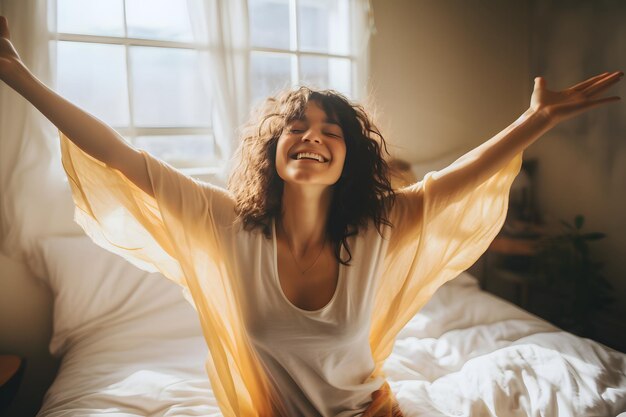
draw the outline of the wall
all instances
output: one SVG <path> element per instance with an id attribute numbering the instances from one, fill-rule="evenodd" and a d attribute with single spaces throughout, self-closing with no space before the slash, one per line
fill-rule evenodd
<path id="1" fill-rule="evenodd" d="M 586 217 L 585 228 L 589 231 L 603 231 L 609 237 L 592 245 L 592 253 L 597 259 L 606 262 L 605 275 L 613 286 L 616 300 L 608 317 L 609 331 L 617 332 L 620 320 L 611 317 L 626 317 L 626 106 L 623 101 L 618 103 L 595 109 L 579 118 L 565 123 L 547 134 L 542 140 L 529 149 L 528 155 L 540 159 L 538 197 L 542 210 L 551 220 L 566 219 L 570 220 L 579 213 Z M 534 73 L 542 74 L 554 88 L 564 88 L 588 77 L 605 71 L 626 70 L 626 2 L 615 0 L 600 0 L 591 2 L 577 1 L 536 1 L 532 3 L 531 14 L 532 35 L 530 39 L 531 67 Z M 626 83 L 622 81 L 605 95 L 626 97 Z"/>
<path id="2" fill-rule="evenodd" d="M 378 119 L 386 137 L 392 142 L 392 152 L 414 163 L 436 159 L 456 158 L 489 138 L 516 119 L 527 107 L 532 89 L 528 55 L 527 10 L 526 1 L 497 1 L 377 0 L 373 4 L 377 34 L 373 37 L 371 47 L 371 76 L 370 89 L 378 110 Z"/>

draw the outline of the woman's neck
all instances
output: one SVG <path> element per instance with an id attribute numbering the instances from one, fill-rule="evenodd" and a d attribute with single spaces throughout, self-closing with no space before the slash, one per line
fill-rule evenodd
<path id="1" fill-rule="evenodd" d="M 311 251 L 317 251 L 325 242 L 327 237 L 326 228 L 332 197 L 332 189 L 326 186 L 317 188 L 308 186 L 304 187 L 285 184 L 282 199 L 282 213 L 277 222 L 277 232 L 280 238 L 286 240 L 294 255 L 300 257 Z"/>

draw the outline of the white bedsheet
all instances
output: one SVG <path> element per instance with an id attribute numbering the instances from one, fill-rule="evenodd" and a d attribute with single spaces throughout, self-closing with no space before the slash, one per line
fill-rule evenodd
<path id="1" fill-rule="evenodd" d="M 626 356 L 595 342 L 568 334 L 516 307 L 480 290 L 474 278 L 466 273 L 442 287 L 430 302 L 400 333 L 394 351 L 385 366 L 389 382 L 406 416 L 615 416 L 626 410 Z M 206 349 L 194 311 L 183 299 L 176 287 L 167 282 L 173 294 L 160 307 L 147 309 L 114 326 L 105 326 L 74 341 L 65 354 L 58 376 L 47 394 L 39 416 L 221 416 L 203 368 Z"/>

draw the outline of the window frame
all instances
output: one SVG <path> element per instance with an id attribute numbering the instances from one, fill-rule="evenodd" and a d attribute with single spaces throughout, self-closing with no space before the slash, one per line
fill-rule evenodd
<path id="1" fill-rule="evenodd" d="M 299 32 L 300 20 L 298 10 L 298 6 L 301 0 L 288 0 L 289 8 L 290 33 L 289 48 L 275 48 L 254 46 L 250 43 L 250 58 L 256 52 L 288 56 L 293 61 L 295 57 L 295 65 L 292 65 L 291 72 L 291 87 L 295 87 L 301 84 L 300 63 L 302 57 L 338 58 L 343 59 L 348 59 L 350 63 L 350 95 L 357 98 L 358 90 L 356 83 L 356 63 L 357 57 L 354 52 L 354 43 L 351 38 L 354 34 L 353 22 L 349 21 L 348 33 L 350 37 L 349 43 L 350 45 L 348 54 L 341 54 L 303 50 L 300 46 Z M 347 0 L 348 6 L 348 16 L 352 15 L 356 9 L 355 0 Z"/>

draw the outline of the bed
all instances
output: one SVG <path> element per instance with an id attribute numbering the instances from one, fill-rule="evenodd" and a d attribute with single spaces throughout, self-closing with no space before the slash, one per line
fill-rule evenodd
<path id="1" fill-rule="evenodd" d="M 53 334 L 50 344 L 52 354 L 63 358 L 58 375 L 46 394 L 39 416 L 221 416 L 203 367 L 207 351 L 196 314 L 179 287 L 158 274 L 143 272 L 121 258 L 102 249 L 83 236 L 47 237 L 39 241 L 38 248 L 45 271 L 45 280 L 54 294 Z M 466 272 L 440 288 L 432 299 L 399 334 L 392 354 L 385 365 L 388 380 L 406 416 L 615 416 L 626 411 L 626 356 L 596 342 L 569 334 L 503 300 L 481 290 L 473 276 Z"/>

